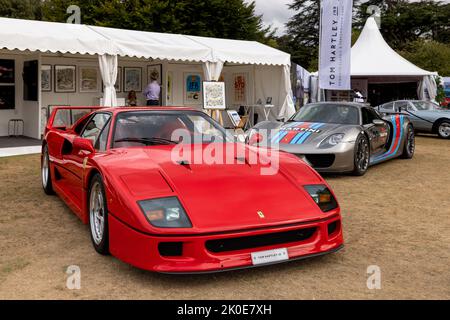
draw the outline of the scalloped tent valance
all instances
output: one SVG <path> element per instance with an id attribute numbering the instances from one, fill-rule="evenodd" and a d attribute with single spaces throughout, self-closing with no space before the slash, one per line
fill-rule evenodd
<path id="1" fill-rule="evenodd" d="M 257 42 L 188 36 L 177 34 L 169 34 L 128 30 L 90 26 L 38 21 L 4 18 L 0 18 L 0 48 L 11 50 L 32 51 L 59 53 L 102 55 L 116 55 L 126 57 L 148 58 L 167 60 L 201 62 L 215 62 L 219 61 L 240 64 L 277 65 L 283 66 L 290 65 L 290 55 Z"/>

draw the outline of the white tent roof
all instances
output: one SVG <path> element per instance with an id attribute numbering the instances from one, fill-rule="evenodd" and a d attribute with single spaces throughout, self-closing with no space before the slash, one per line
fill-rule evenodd
<path id="1" fill-rule="evenodd" d="M 416 66 L 395 52 L 386 42 L 381 34 L 374 17 L 368 18 L 360 36 L 352 48 L 351 53 L 351 76 L 424 76 L 434 74 Z"/>
<path id="2" fill-rule="evenodd" d="M 5 48 L 9 50 L 13 50 L 17 49 L 25 52 L 25 50 L 58 53 L 57 52 L 74 54 L 78 53 L 83 54 L 110 54 L 115 52 L 111 42 L 85 25 L 68 24 L 16 19 L 0 18 L 0 48 Z"/>
<path id="3" fill-rule="evenodd" d="M 243 64 L 290 65 L 290 55 L 257 42 L 220 39 L 137 31 L 89 26 L 4 18 L 0 18 L 0 48 L 11 50 L 50 52 L 92 54 L 107 54 L 132 57 L 201 62 L 220 60 L 224 62 Z"/>
<path id="4" fill-rule="evenodd" d="M 286 53 L 255 41 L 247 41 L 212 38 L 193 36 L 189 36 L 187 37 L 207 47 L 212 48 L 215 59 L 231 63 L 242 64 L 261 64 L 284 65 L 290 65 L 290 55 Z"/>

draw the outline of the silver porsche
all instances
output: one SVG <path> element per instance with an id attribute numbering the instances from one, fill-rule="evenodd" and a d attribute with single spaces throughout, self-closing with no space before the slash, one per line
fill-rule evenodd
<path id="1" fill-rule="evenodd" d="M 328 102 L 322 102 L 306 105 L 285 123 L 265 121 L 258 124 L 248 132 L 247 138 L 248 144 L 271 147 L 277 147 L 284 151 L 297 155 L 319 172 L 334 173 L 351 173 L 355 175 L 364 175 L 370 166 L 398 157 L 409 159 L 413 157 L 415 149 L 415 136 L 413 126 L 407 117 L 399 114 L 383 117 L 371 107 L 364 104 L 354 103 Z"/>
<path id="2" fill-rule="evenodd" d="M 444 109 L 438 105 L 429 101 L 411 100 L 400 100 L 387 103 L 377 107 L 376 108 L 380 113 L 388 115 L 399 113 L 408 116 L 413 125 L 416 132 L 429 133 L 436 134 L 445 139 L 450 139 L 450 110 Z"/>

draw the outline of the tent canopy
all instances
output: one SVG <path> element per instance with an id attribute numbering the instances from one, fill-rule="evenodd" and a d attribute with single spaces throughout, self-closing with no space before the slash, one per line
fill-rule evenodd
<path id="1" fill-rule="evenodd" d="M 286 53 L 256 42 L 188 36 L 184 35 L 147 32 L 81 25 L 5 18 L 0 18 L 0 48 L 5 48 L 9 50 L 26 50 L 42 52 L 101 55 L 113 55 L 153 59 L 200 62 L 215 62 L 219 61 L 240 64 L 252 64 L 290 66 L 290 55 Z"/>
<path id="2" fill-rule="evenodd" d="M 368 18 L 359 38 L 352 48 L 351 53 L 351 76 L 415 76 L 420 77 L 434 74 L 416 66 L 395 52 L 387 43 L 382 36 L 374 18 Z"/>

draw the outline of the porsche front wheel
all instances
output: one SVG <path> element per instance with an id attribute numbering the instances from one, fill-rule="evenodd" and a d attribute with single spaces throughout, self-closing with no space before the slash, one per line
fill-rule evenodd
<path id="1" fill-rule="evenodd" d="M 364 134 L 360 134 L 357 139 L 355 144 L 354 155 L 354 169 L 352 174 L 356 176 L 363 176 L 367 171 L 369 166 L 370 158 L 370 151 L 369 142 L 367 138 Z"/>
<path id="2" fill-rule="evenodd" d="M 89 190 L 89 201 L 88 205 L 89 213 L 89 222 L 91 238 L 95 250 L 100 254 L 105 255 L 109 254 L 109 242 L 108 219 L 108 212 L 104 186 L 102 178 L 98 173 L 92 179 Z"/>
<path id="3" fill-rule="evenodd" d="M 50 168 L 50 163 L 49 158 L 48 147 L 46 144 L 43 148 L 42 158 L 41 163 L 41 174 L 42 184 L 44 191 L 47 195 L 53 195 L 54 193 L 52 185 L 52 180 Z"/>

